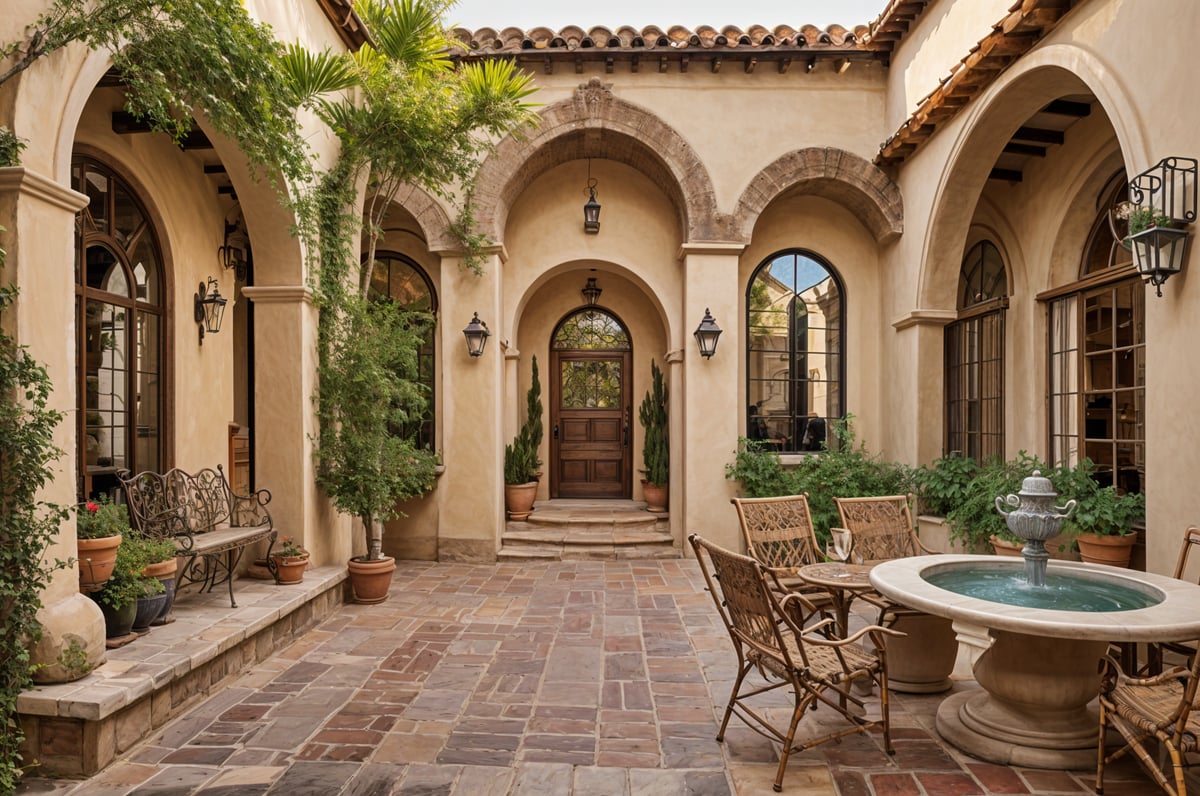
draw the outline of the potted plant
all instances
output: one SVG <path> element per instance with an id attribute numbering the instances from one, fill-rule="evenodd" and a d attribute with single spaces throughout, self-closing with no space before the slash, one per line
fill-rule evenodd
<path id="1" fill-rule="evenodd" d="M 1091 480 L 1092 487 L 1075 494 L 1076 509 L 1063 526 L 1073 535 L 1083 561 L 1121 567 L 1128 567 L 1137 536 L 1132 524 L 1144 516 L 1146 506 L 1142 493 L 1119 493 L 1115 486 L 1099 487 Z"/>
<path id="2" fill-rule="evenodd" d="M 111 575 L 102 589 L 89 595 L 98 603 L 105 618 L 107 644 L 111 647 L 120 646 L 136 637 L 131 633 L 138 613 L 138 600 L 162 593 L 163 587 L 157 578 L 144 576 L 143 569 L 150 562 L 145 540 L 131 536 L 118 547 L 117 560 Z M 162 606 L 161 601 L 157 606 L 158 611 Z"/>
<path id="3" fill-rule="evenodd" d="M 172 608 L 176 590 L 176 575 L 178 567 L 175 543 L 169 539 L 143 539 L 147 563 L 141 572 L 144 576 L 158 580 L 163 587 L 160 609 L 154 615 L 149 617 L 148 625 L 166 625 L 174 620 L 168 616 Z M 142 626 L 140 621 L 135 620 L 134 630 Z"/>
<path id="4" fill-rule="evenodd" d="M 963 492 L 961 499 L 946 513 L 950 540 L 960 542 L 967 550 L 984 550 L 990 546 L 998 555 L 1019 555 L 1024 543 L 1008 531 L 1005 519 L 995 508 L 996 497 L 1019 493 L 1023 479 L 1035 471 L 1049 472 L 1049 468 L 1027 452 L 1021 451 L 1015 459 L 1007 461 L 998 456 L 990 458 L 974 474 Z"/>
<path id="5" fill-rule="evenodd" d="M 104 494 L 93 501 L 88 501 L 75 507 L 76 517 L 77 548 L 80 590 L 86 593 L 100 589 L 110 577 L 113 571 L 123 536 L 129 532 L 129 518 L 126 506 L 112 503 Z"/>
<path id="6" fill-rule="evenodd" d="M 390 302 L 374 302 L 349 294 L 339 300 L 340 314 L 324 313 L 321 333 L 326 347 L 319 366 L 318 410 L 321 429 L 313 451 L 318 463 L 318 482 L 338 510 L 353 515 L 362 522 L 366 553 L 351 558 L 348 565 L 354 599 L 363 604 L 386 600 L 396 560 L 382 553 L 383 522 L 401 516 L 399 502 L 427 493 L 435 484 L 436 454 L 417 446 L 415 425 L 406 421 L 423 413 L 426 400 L 418 380 L 418 352 L 431 317 L 422 313 L 406 312 Z"/>
<path id="7" fill-rule="evenodd" d="M 915 469 L 912 474 L 914 490 L 918 496 L 919 506 L 918 524 L 922 541 L 935 549 L 951 552 L 952 548 L 946 516 L 965 498 L 969 485 L 979 471 L 979 464 L 973 459 L 954 452 L 936 460 L 930 465 L 923 465 Z M 973 552 L 960 544 L 956 551 Z"/>
<path id="8" fill-rule="evenodd" d="M 530 389 L 527 393 L 526 419 L 512 443 L 505 448 L 504 471 L 506 513 L 509 519 L 518 521 L 526 519 L 532 511 L 538 488 L 538 469 L 542 462 L 538 459 L 539 446 L 543 431 L 541 426 L 542 408 L 537 360 L 535 355 L 532 359 L 532 377 Z"/>
<path id="9" fill-rule="evenodd" d="M 1123 242 L 1126 248 L 1130 248 L 1129 239 L 1150 229 L 1160 227 L 1174 227 L 1175 220 L 1161 209 L 1150 206 L 1140 206 L 1127 201 L 1119 204 L 1116 209 L 1116 217 L 1127 222 L 1128 234 Z"/>
<path id="10" fill-rule="evenodd" d="M 662 372 L 652 359 L 651 367 L 652 379 L 651 389 L 647 391 L 639 409 L 639 418 L 645 433 L 643 445 L 643 492 L 647 505 L 647 510 L 653 512 L 663 512 L 667 510 L 669 469 L 668 411 L 668 395 Z"/>
<path id="11" fill-rule="evenodd" d="M 271 556 L 278 584 L 285 585 L 300 583 L 303 579 L 304 571 L 308 563 L 309 557 L 309 552 L 296 544 L 292 537 L 284 536 L 278 549 L 272 551 Z"/>

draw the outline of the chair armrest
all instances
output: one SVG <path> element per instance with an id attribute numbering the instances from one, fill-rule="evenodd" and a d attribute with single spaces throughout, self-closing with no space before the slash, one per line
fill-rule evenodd
<path id="1" fill-rule="evenodd" d="M 831 647 L 841 647 L 855 642 L 867 635 L 871 635 L 878 643 L 884 635 L 899 637 L 908 635 L 902 632 L 876 625 L 871 625 L 863 628 L 851 635 L 843 639 L 830 639 L 823 636 L 814 636 L 810 633 L 833 620 L 826 620 L 812 628 L 804 636 L 805 643 Z"/>
<path id="2" fill-rule="evenodd" d="M 939 555 L 943 553 L 943 551 L 933 549 L 926 546 L 915 532 L 913 532 L 912 537 L 921 551 L 926 554 Z"/>

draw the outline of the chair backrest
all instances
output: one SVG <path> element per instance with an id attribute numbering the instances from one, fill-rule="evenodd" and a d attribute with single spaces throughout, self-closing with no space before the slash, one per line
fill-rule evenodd
<path id="1" fill-rule="evenodd" d="M 874 497 L 835 498 L 843 529 L 851 531 L 856 558 L 860 557 L 865 562 L 882 561 L 912 556 L 921 553 L 921 548 L 916 539 L 911 508 L 913 494 Z"/>
<path id="2" fill-rule="evenodd" d="M 798 567 L 823 561 L 817 542 L 806 493 L 791 496 L 760 498 L 735 498 L 731 500 L 736 509 L 749 554 L 767 568 Z"/>
<path id="3" fill-rule="evenodd" d="M 1195 526 L 1191 526 L 1186 529 L 1181 545 L 1180 551 L 1174 575 L 1175 579 L 1185 579 L 1189 554 L 1192 548 L 1196 546 L 1200 546 L 1200 529 Z"/>
<path id="4" fill-rule="evenodd" d="M 762 565 L 755 559 L 732 552 L 692 534 L 689 539 L 694 549 L 710 593 L 740 655 L 744 654 L 743 645 L 760 655 L 765 656 L 790 669 L 794 668 L 787 648 L 781 635 L 782 612 L 767 582 Z M 802 645 L 800 649 L 801 656 L 805 658 Z"/>
<path id="5" fill-rule="evenodd" d="M 206 468 L 191 474 L 179 469 L 158 473 L 148 471 L 133 475 L 126 471 L 118 473 L 129 507 L 132 522 L 143 534 L 155 538 L 166 538 L 209 531 L 231 520 L 231 494 L 220 467 L 216 470 Z"/>

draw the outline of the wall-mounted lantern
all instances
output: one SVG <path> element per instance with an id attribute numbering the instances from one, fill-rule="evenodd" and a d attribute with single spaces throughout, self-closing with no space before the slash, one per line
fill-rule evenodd
<path id="1" fill-rule="evenodd" d="M 588 305 L 596 305 L 603 290 L 596 284 L 596 278 L 589 277 L 584 288 L 580 289 L 585 300 Z"/>
<path id="2" fill-rule="evenodd" d="M 1124 241 L 1133 251 L 1135 265 L 1140 275 L 1156 287 L 1156 294 L 1161 297 L 1161 285 L 1183 269 L 1189 233 L 1185 227 L 1197 219 L 1197 159 L 1170 156 L 1133 178 L 1129 184 L 1129 202 L 1117 212 L 1129 224 L 1129 235 Z"/>
<path id="3" fill-rule="evenodd" d="M 601 207 L 600 203 L 596 199 L 596 190 L 597 180 L 591 177 L 589 157 L 588 164 L 588 177 L 586 187 L 589 197 L 583 208 L 584 216 L 584 232 L 591 234 L 598 234 L 600 226 L 599 218 Z"/>
<path id="4" fill-rule="evenodd" d="M 194 318 L 199 326 L 199 344 L 202 345 L 205 333 L 215 334 L 220 331 L 225 307 L 227 303 L 227 299 L 220 295 L 218 285 L 215 279 L 210 277 L 206 283 L 199 283 L 198 291 L 194 296 Z"/>
<path id="5" fill-rule="evenodd" d="M 708 308 L 706 308 L 705 315 L 694 333 L 701 356 L 709 360 L 714 354 L 722 331 L 716 323 Z"/>
<path id="6" fill-rule="evenodd" d="M 224 244 L 218 248 L 218 262 L 224 269 L 235 271 L 235 277 L 238 282 L 245 283 L 248 275 L 248 257 L 249 241 L 248 237 L 239 225 L 226 224 Z"/>
<path id="7" fill-rule="evenodd" d="M 487 339 L 490 333 L 485 323 L 480 320 L 476 311 L 471 321 L 463 331 L 466 341 L 468 352 L 471 357 L 479 357 L 483 354 Z"/>

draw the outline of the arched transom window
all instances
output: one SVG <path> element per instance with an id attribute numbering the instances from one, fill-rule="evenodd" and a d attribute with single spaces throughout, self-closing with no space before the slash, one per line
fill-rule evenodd
<path id="1" fill-rule="evenodd" d="M 843 294 L 838 277 L 830 265 L 816 254 L 801 250 L 779 253 L 766 260 L 754 272 L 747 291 L 747 436 L 767 441 L 778 451 L 817 451 L 827 441 L 828 422 L 844 416 Z"/>

